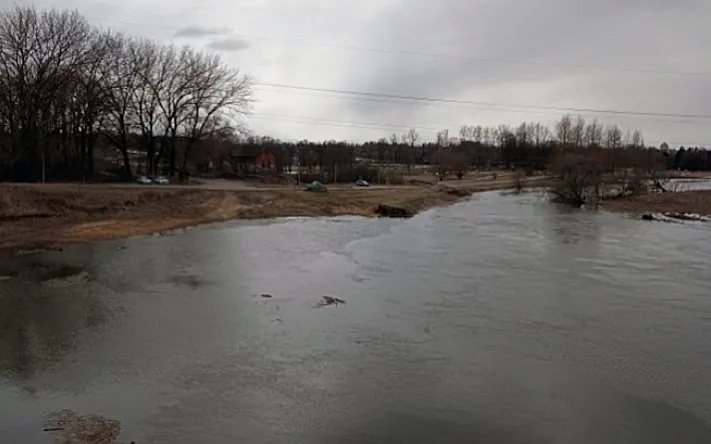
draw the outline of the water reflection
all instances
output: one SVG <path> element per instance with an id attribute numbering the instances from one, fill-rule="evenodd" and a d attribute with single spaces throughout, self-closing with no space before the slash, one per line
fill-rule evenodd
<path id="1" fill-rule="evenodd" d="M 105 321 L 106 313 L 100 301 L 93 298 L 86 285 L 57 285 L 65 275 L 72 275 L 84 270 L 90 274 L 93 269 L 94 257 L 90 250 L 80 258 L 67 256 L 54 252 L 44 254 L 15 257 L 3 256 L 0 260 L 0 275 L 14 277 L 0 282 L 0 376 L 19 382 L 23 389 L 32 391 L 32 378 L 46 371 L 71 354 L 75 339 L 98 327 Z"/>
<path id="2" fill-rule="evenodd" d="M 40 259 L 89 268 L 95 281 L 75 289 L 43 286 L 19 279 L 0 282 L 0 357 L 5 375 L 0 387 L 0 442 L 27 442 L 45 410 L 68 407 L 83 413 L 96 413 L 122 420 L 127 440 L 152 443 L 297 442 L 597 443 L 616 442 L 653 444 L 711 442 L 711 387 L 705 382 L 711 370 L 709 275 L 704 264 L 711 260 L 707 231 L 697 226 L 647 224 L 610 214 L 556 208 L 535 195 L 506 196 L 488 192 L 461 204 L 427 212 L 405 221 L 354 218 L 285 220 L 229 224 L 175 236 L 139 238 L 118 243 L 76 247 Z M 312 308 L 324 293 L 347 300 L 344 306 Z M 36 395 L 30 398 L 15 392 L 22 387 L 34 387 Z"/>
<path id="3" fill-rule="evenodd" d="M 100 300 L 92 297 L 88 289 L 72 286 L 53 288 L 43 284 L 24 282 L 18 279 L 0 284 L 0 368 L 5 377 L 22 383 L 24 388 L 29 389 L 29 382 L 36 376 L 71 354 L 74 341 L 80 337 L 99 327 L 106 319 L 106 314 Z"/>

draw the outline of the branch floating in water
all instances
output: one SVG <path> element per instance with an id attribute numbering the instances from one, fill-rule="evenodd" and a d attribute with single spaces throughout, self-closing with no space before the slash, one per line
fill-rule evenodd
<path id="1" fill-rule="evenodd" d="M 317 308 L 326 306 L 342 304 L 346 304 L 347 303 L 343 300 L 339 298 L 331 296 L 324 295 L 323 297 L 322 295 L 322 299 L 316 306 Z"/>

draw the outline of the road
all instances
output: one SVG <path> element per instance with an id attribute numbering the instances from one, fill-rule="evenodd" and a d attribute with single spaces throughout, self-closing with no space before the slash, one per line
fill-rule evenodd
<path id="1" fill-rule="evenodd" d="M 182 190 L 189 189 L 223 191 L 270 191 L 290 189 L 295 190 L 303 189 L 304 183 L 300 186 L 296 185 L 286 186 L 253 184 L 245 181 L 221 179 L 204 179 L 200 178 L 199 183 L 191 184 L 181 184 L 177 183 L 164 185 L 143 185 L 135 183 L 89 183 L 85 184 L 75 183 L 50 183 L 46 184 L 36 183 L 4 183 L 4 185 L 35 187 L 88 188 L 108 188 L 149 189 Z M 490 175 L 484 175 L 459 181 L 449 180 L 442 184 L 453 187 L 476 185 L 487 185 L 503 181 L 512 180 L 509 176 L 501 174 L 496 181 L 492 180 Z M 367 188 L 360 188 L 350 184 L 328 184 L 327 187 L 332 190 L 343 190 L 356 188 L 363 189 L 383 190 L 392 189 L 418 189 L 424 185 L 372 185 Z M 526 179 L 527 183 L 548 178 L 548 176 L 540 176 Z"/>

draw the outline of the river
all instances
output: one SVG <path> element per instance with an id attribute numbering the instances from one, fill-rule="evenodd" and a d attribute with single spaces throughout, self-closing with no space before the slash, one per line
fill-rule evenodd
<path id="1" fill-rule="evenodd" d="M 577 443 L 674 444 L 711 442 L 711 241 L 711 228 L 701 223 L 669 224 L 637 221 L 622 215 L 560 208 L 533 194 L 515 196 L 482 192 L 463 203 L 426 212 L 408 220 L 344 218 L 240 222 L 191 230 L 181 234 L 68 247 L 64 251 L 4 260 L 5 270 L 60 264 L 87 268 L 93 278 L 89 284 L 41 284 L 27 277 L 0 281 L 0 443 L 49 443 L 41 424 L 43 414 L 62 407 L 121 420 L 125 442 L 168 444 L 277 443 Z M 325 293 L 348 301 L 343 305 L 314 308 Z"/>

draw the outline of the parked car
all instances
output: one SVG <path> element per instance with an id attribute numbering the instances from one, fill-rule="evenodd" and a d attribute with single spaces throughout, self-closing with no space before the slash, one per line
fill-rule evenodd
<path id="1" fill-rule="evenodd" d="M 170 183 L 168 179 L 166 177 L 162 176 L 158 176 L 153 178 L 152 179 L 153 183 L 164 185 L 168 184 Z"/>
<path id="2" fill-rule="evenodd" d="M 151 184 L 153 183 L 152 181 L 149 177 L 141 175 L 137 177 L 136 182 L 143 185 Z"/>
<path id="3" fill-rule="evenodd" d="M 321 183 L 317 181 L 314 181 L 306 185 L 305 191 L 320 192 L 326 192 L 327 188 Z"/>
<path id="4" fill-rule="evenodd" d="M 369 187 L 370 185 L 366 180 L 362 179 L 358 179 L 355 183 L 356 186 L 361 187 Z"/>

